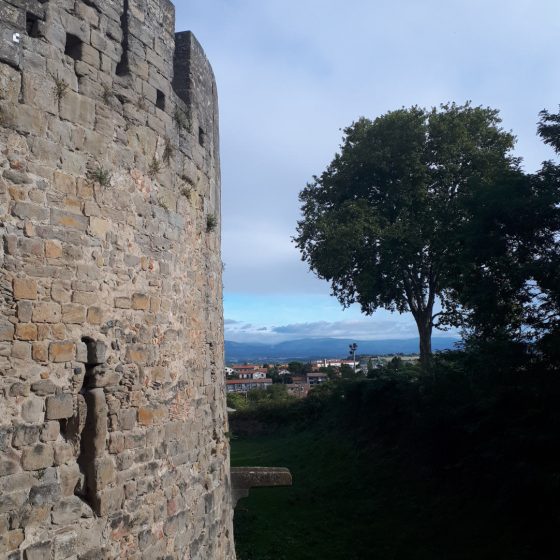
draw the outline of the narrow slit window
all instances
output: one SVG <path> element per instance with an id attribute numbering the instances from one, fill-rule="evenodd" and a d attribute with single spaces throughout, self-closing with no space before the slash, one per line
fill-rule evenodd
<path id="1" fill-rule="evenodd" d="M 26 31 L 28 36 L 33 38 L 37 38 L 40 36 L 39 31 L 39 24 L 40 18 L 36 15 L 31 12 L 26 12 Z"/>
<path id="2" fill-rule="evenodd" d="M 69 56 L 73 59 L 77 61 L 82 60 L 82 41 L 76 36 L 71 34 L 67 34 L 66 39 L 65 54 Z"/>
<path id="3" fill-rule="evenodd" d="M 120 61 L 117 65 L 116 72 L 117 76 L 125 76 L 130 73 L 129 58 L 129 0 L 124 0 L 123 12 L 121 18 L 122 40 L 121 44 L 122 48 L 122 53 Z"/>
<path id="4" fill-rule="evenodd" d="M 165 110 L 165 105 L 166 101 L 165 99 L 165 95 L 162 91 L 158 90 L 157 89 L 156 106 L 157 108 L 163 111 Z"/>
<path id="5" fill-rule="evenodd" d="M 204 147 L 205 145 L 206 135 L 204 129 L 201 127 L 199 127 L 199 142 L 200 146 Z"/>

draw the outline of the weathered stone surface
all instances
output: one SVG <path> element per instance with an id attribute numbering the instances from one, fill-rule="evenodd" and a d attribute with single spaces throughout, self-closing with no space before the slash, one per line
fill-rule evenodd
<path id="1" fill-rule="evenodd" d="M 34 446 L 24 449 L 22 455 L 22 466 L 24 470 L 40 470 L 52 466 L 54 459 L 54 452 L 51 446 L 42 444 L 38 444 Z"/>
<path id="2" fill-rule="evenodd" d="M 202 49 L 191 33 L 175 34 L 173 5 L 167 0 L 130 1 L 124 14 L 124 1 L 0 0 L 0 30 L 18 28 L 23 36 L 17 47 L 0 39 L 0 207 L 3 231 L 0 312 L 0 395 L 3 399 L 0 433 L 0 558 L 59 560 L 234 559 L 228 474 L 227 422 L 224 396 L 220 234 L 206 230 L 207 216 L 220 213 L 217 97 L 213 75 Z"/>
<path id="3" fill-rule="evenodd" d="M 72 394 L 62 393 L 57 395 L 48 397 L 46 401 L 46 420 L 56 420 L 69 418 L 73 415 L 74 403 Z"/>
<path id="4" fill-rule="evenodd" d="M 52 342 L 49 347 L 49 359 L 53 362 L 57 363 L 64 362 L 69 362 L 73 360 L 75 356 L 75 343 L 68 341 L 64 341 L 60 342 Z"/>
<path id="5" fill-rule="evenodd" d="M 22 278 L 16 278 L 13 282 L 13 291 L 15 299 L 20 299 L 37 300 L 37 285 L 36 281 L 32 279 Z"/>

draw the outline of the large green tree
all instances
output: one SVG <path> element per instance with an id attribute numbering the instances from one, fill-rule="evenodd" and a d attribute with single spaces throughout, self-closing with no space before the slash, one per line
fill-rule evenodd
<path id="1" fill-rule="evenodd" d="M 456 233 L 464 230 L 472 218 L 472 205 L 467 204 L 474 192 L 490 192 L 496 186 L 521 175 L 518 160 L 511 155 L 515 137 L 502 129 L 498 112 L 488 108 L 450 104 L 428 110 L 418 107 L 392 111 L 372 121 L 362 118 L 345 129 L 341 149 L 327 169 L 301 192 L 302 214 L 294 240 L 311 269 L 320 277 L 330 282 L 333 293 L 345 307 L 358 302 L 364 313 L 371 314 L 378 308 L 412 313 L 418 327 L 421 360 L 425 364 L 430 360 L 432 331 L 435 326 L 455 324 L 462 311 L 452 264 L 464 257 L 463 237 Z"/>

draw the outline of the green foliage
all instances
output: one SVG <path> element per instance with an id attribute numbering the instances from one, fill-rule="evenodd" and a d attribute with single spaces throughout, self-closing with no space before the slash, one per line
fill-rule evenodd
<path id="1" fill-rule="evenodd" d="M 227 393 L 227 406 L 237 411 L 240 410 L 244 410 L 248 408 L 249 404 L 247 399 L 245 395 L 238 393 Z"/>
<path id="2" fill-rule="evenodd" d="M 277 551 L 278 558 L 372 558 L 387 559 L 402 558 L 466 560 L 504 558 L 522 560 L 551 557 L 548 552 L 554 544 L 560 486 L 557 474 L 560 467 L 560 378 L 556 372 L 546 372 L 536 358 L 518 352 L 501 370 L 495 371 L 489 355 L 451 352 L 435 355 L 429 377 L 402 364 L 391 372 L 388 367 L 371 380 L 331 382 L 316 388 L 308 398 L 264 415 L 260 410 L 252 417 L 269 427 L 267 438 L 236 439 L 232 448 L 234 465 L 288 466 L 294 475 L 294 488 L 255 492 L 236 509 L 236 538 L 240 558 L 263 558 Z M 329 527 L 328 547 L 307 520 L 321 518 L 320 532 Z M 307 531 L 295 530 L 305 524 Z M 232 418 L 234 433 L 237 420 Z"/>
<path id="3" fill-rule="evenodd" d="M 209 234 L 210 233 L 216 230 L 218 223 L 218 222 L 217 218 L 215 214 L 208 214 L 206 220 L 206 230 Z"/>
<path id="4" fill-rule="evenodd" d="M 169 164 L 170 160 L 173 158 L 175 151 L 172 144 L 170 139 L 167 136 L 165 139 L 165 145 L 164 150 L 162 156 L 162 160 L 167 164 Z"/>
<path id="5" fill-rule="evenodd" d="M 425 361 L 431 353 L 431 334 L 433 326 L 445 318 L 452 323 L 459 311 L 449 290 L 449 263 L 461 258 L 462 249 L 451 243 L 452 235 L 471 216 L 464 211 L 463 198 L 471 195 L 473 185 L 481 185 L 492 190 L 495 179 L 504 173 L 517 171 L 517 162 L 511 154 L 515 138 L 499 127 L 500 121 L 497 110 L 452 104 L 429 110 L 416 107 L 390 112 L 372 121 L 363 118 L 346 128 L 342 148 L 325 171 L 300 193 L 303 218 L 299 222 L 295 242 L 311 269 L 330 282 L 333 293 L 345 307 L 358 302 L 364 313 L 369 314 L 380 308 L 401 312 L 411 311 L 416 321 L 421 341 L 421 357 Z M 434 314 L 434 305 L 438 298 L 446 310 L 446 316 Z"/>
<path id="6" fill-rule="evenodd" d="M 191 122 L 188 116 L 182 111 L 177 107 L 176 107 L 173 115 L 173 119 L 176 127 L 179 132 L 184 130 L 190 133 L 192 128 Z"/>
<path id="7" fill-rule="evenodd" d="M 63 79 L 58 76 L 51 75 L 54 82 L 53 91 L 55 98 L 59 101 L 66 95 L 69 87 L 69 84 Z"/>
<path id="8" fill-rule="evenodd" d="M 109 187 L 111 180 L 111 174 L 109 170 L 100 165 L 96 168 L 94 170 L 90 171 L 88 175 L 89 179 L 95 182 L 104 187 Z"/>
<path id="9" fill-rule="evenodd" d="M 148 167 L 148 174 L 150 178 L 154 179 L 161 170 L 161 166 L 162 168 L 160 161 L 154 156 Z"/>

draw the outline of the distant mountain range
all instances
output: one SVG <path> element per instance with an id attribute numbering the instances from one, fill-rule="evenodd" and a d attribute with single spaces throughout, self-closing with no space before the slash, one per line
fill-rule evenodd
<path id="1" fill-rule="evenodd" d="M 275 344 L 249 343 L 241 343 L 229 341 L 225 341 L 225 357 L 227 363 L 250 361 L 267 362 L 294 360 L 308 360 L 326 358 L 345 358 L 348 354 L 349 344 L 354 342 L 358 343 L 357 355 L 413 354 L 418 352 L 419 339 L 394 339 L 386 340 L 358 341 L 351 339 L 321 338 L 311 338 L 287 341 Z M 448 337 L 433 337 L 432 342 L 432 347 L 434 351 L 453 349 L 459 339 Z"/>

